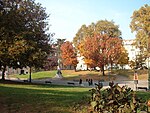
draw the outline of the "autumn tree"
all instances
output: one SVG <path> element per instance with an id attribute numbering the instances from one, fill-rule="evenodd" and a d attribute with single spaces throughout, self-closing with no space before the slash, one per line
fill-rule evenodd
<path id="1" fill-rule="evenodd" d="M 97 57 L 98 59 L 100 47 L 99 46 L 99 37 L 95 36 L 93 38 L 89 37 L 88 37 L 83 40 L 82 41 L 79 45 L 79 48 L 78 46 L 81 56 L 84 56 L 85 65 L 86 63 L 89 68 L 93 68 L 97 66 L 96 61 Z"/>
<path id="2" fill-rule="evenodd" d="M 80 43 L 79 48 L 81 55 L 84 56 L 84 60 L 86 64 L 90 67 L 94 68 L 95 67 L 100 67 L 101 71 L 102 71 L 103 75 L 105 75 L 104 71 L 104 67 L 107 65 L 111 64 L 111 65 L 117 62 L 121 52 L 122 42 L 122 40 L 121 39 L 116 37 L 115 39 L 115 37 L 113 38 L 106 35 L 95 34 L 93 37 L 88 37 L 86 38 Z"/>
<path id="3" fill-rule="evenodd" d="M 78 47 L 81 41 L 85 39 L 87 37 L 93 37 L 95 33 L 96 34 L 100 34 L 103 35 L 105 34 L 110 37 L 120 37 L 121 39 L 121 31 L 119 30 L 119 26 L 114 24 L 114 22 L 112 21 L 105 20 L 101 20 L 96 23 L 91 23 L 89 26 L 83 25 L 81 27 L 76 34 L 76 35 L 73 40 L 73 44 L 74 44 L 76 49 L 78 49 Z"/>
<path id="4" fill-rule="evenodd" d="M 113 64 L 117 65 L 118 63 L 119 58 L 120 58 L 122 53 L 123 53 L 122 49 L 123 47 L 122 43 L 122 39 L 121 39 L 117 37 L 116 38 L 114 37 L 115 38 L 109 37 L 109 40 L 107 40 L 106 47 L 106 48 L 108 52 L 108 64 L 110 64 L 112 70 L 112 68 Z"/>
<path id="5" fill-rule="evenodd" d="M 131 16 L 132 20 L 130 24 L 130 27 L 132 31 L 132 32 L 136 32 L 136 44 L 138 47 L 139 41 L 145 49 L 150 50 L 149 47 L 150 49 L 150 19 L 149 21 L 150 15 L 150 6 L 146 4 L 147 5 L 142 6 L 139 10 L 134 11 L 132 17 Z"/>
<path id="6" fill-rule="evenodd" d="M 84 38 L 88 36 L 87 29 L 89 28 L 85 25 L 82 25 L 81 27 L 76 34 L 76 35 L 73 39 L 73 43 L 74 45 L 76 50 L 78 50 L 78 47 L 80 43 Z"/>
<path id="7" fill-rule="evenodd" d="M 0 48 L 0 65 L 3 73 L 2 75 L 2 79 L 5 80 L 4 73 L 6 69 L 6 66 L 17 68 L 20 68 L 28 66 L 31 70 L 31 67 L 42 67 L 45 59 L 46 59 L 48 52 L 49 54 L 50 47 L 49 42 L 50 44 L 50 38 L 48 34 L 46 32 L 48 29 L 48 24 L 46 20 L 47 20 L 48 16 L 45 12 L 45 8 L 42 7 L 40 3 L 35 3 L 34 0 L 3 0 L 2 3 L 2 8 L 0 11 Z M 31 72 L 30 70 L 30 74 L 29 78 L 31 83 Z"/>
<path id="8" fill-rule="evenodd" d="M 114 22 L 112 21 L 105 20 L 101 20 L 96 23 L 93 23 L 87 26 L 86 25 L 82 25 L 73 40 L 73 42 L 77 51 L 78 52 L 86 58 L 84 60 L 89 67 L 94 67 L 99 66 L 103 72 L 104 75 L 104 67 L 107 63 L 108 65 L 108 60 L 109 60 L 109 64 L 113 64 L 115 60 L 117 62 L 118 55 L 120 51 L 121 50 L 115 51 L 116 49 L 120 49 L 118 45 L 116 44 L 121 45 L 121 31 L 119 30 L 119 26 L 114 24 Z M 118 44 L 119 42 L 120 44 Z M 108 58 L 109 55 L 109 59 Z M 117 41 L 118 40 L 120 41 Z M 113 47 L 115 48 L 112 48 Z"/>
<path id="9" fill-rule="evenodd" d="M 148 56 L 150 48 L 150 25 L 149 27 L 150 23 L 149 19 L 150 17 L 150 6 L 146 5 L 145 5 L 143 6 L 139 9 L 140 10 L 134 11 L 134 12 L 131 18 L 132 18 L 131 25 L 130 23 L 130 27 L 132 31 L 132 32 L 136 32 L 136 40 L 135 45 L 138 49 L 139 47 L 140 52 L 139 53 L 136 57 L 136 67 L 138 67 L 142 68 L 145 63 L 146 59 L 150 56 Z"/>
<path id="10" fill-rule="evenodd" d="M 67 41 L 66 42 L 62 44 L 60 49 L 61 51 L 61 55 L 63 64 L 66 66 L 74 66 L 74 69 L 76 69 L 77 63 L 78 63 L 77 58 L 74 47 L 73 46 L 71 42 Z"/>
<path id="11" fill-rule="evenodd" d="M 96 23 L 96 27 L 95 31 L 98 33 L 103 34 L 105 34 L 109 37 L 117 37 L 121 38 L 121 31 L 119 30 L 119 26 L 118 25 L 114 25 L 116 24 L 112 21 L 105 20 L 101 20 Z"/>
<path id="12" fill-rule="evenodd" d="M 134 11 L 132 17 L 131 16 L 132 20 L 130 26 L 130 27 L 132 31 L 132 32 L 136 32 L 136 37 L 137 43 L 138 45 L 139 39 L 141 44 L 144 48 L 145 49 L 147 49 L 147 56 L 146 54 L 148 61 L 150 56 L 149 54 L 150 50 L 150 6 L 146 4 L 147 5 L 142 6 L 139 10 Z M 149 80 L 148 86 L 150 89 L 150 73 L 149 71 L 149 75 L 148 82 Z"/>

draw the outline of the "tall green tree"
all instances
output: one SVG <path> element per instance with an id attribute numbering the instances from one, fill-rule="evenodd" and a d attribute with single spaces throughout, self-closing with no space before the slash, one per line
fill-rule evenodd
<path id="1" fill-rule="evenodd" d="M 2 6 L 2 7 L 0 11 L 0 64 L 2 71 L 2 79 L 6 79 L 4 77 L 5 69 L 6 71 L 6 66 L 10 66 L 11 63 L 10 62 L 14 61 L 13 57 L 11 55 L 9 50 L 11 49 L 9 48 L 13 48 L 12 46 L 14 42 L 14 37 L 16 37 L 20 32 L 20 31 L 24 29 L 22 23 L 21 25 L 22 21 L 22 20 L 18 18 L 23 18 L 21 16 L 19 17 L 18 11 L 17 13 L 16 11 L 17 9 L 15 3 L 14 5 L 14 1 L 10 1 L 10 2 L 4 0 L 1 2 Z M 17 54 L 21 51 L 19 50 L 18 49 Z M 16 4 L 18 3 L 16 0 Z M 15 55 L 14 58 L 16 58 Z M 16 42 L 18 41 L 17 39 Z M 19 21 L 16 21 L 17 20 Z"/>
<path id="2" fill-rule="evenodd" d="M 4 73 L 6 69 L 6 66 L 17 68 L 19 67 L 20 68 L 28 66 L 31 70 L 31 67 L 42 67 L 43 62 L 44 64 L 44 59 L 46 59 L 47 55 L 50 51 L 50 43 L 51 39 L 50 35 L 46 32 L 48 29 L 48 24 L 47 20 L 49 16 L 47 14 L 45 11 L 45 8 L 42 7 L 41 4 L 37 3 L 36 4 L 34 0 L 4 0 L 2 1 L 3 7 L 0 13 L 0 61 L 0 65 L 3 73 L 2 77 L 3 81 L 5 78 Z M 31 71 L 30 73 L 30 83 L 31 81 Z"/>

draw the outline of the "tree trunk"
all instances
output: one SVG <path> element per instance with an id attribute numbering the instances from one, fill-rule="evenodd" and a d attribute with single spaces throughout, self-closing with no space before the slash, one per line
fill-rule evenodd
<path id="1" fill-rule="evenodd" d="M 31 84 L 31 68 L 30 66 L 29 75 L 29 81 Z"/>
<path id="2" fill-rule="evenodd" d="M 70 64 L 70 69 L 71 71 L 71 67 L 72 67 Z"/>
<path id="3" fill-rule="evenodd" d="M 77 71 L 76 68 L 76 66 L 74 66 L 75 73 Z"/>
<path id="4" fill-rule="evenodd" d="M 88 66 L 87 64 L 87 69 L 85 70 L 88 70 Z"/>
<path id="5" fill-rule="evenodd" d="M 5 80 L 5 77 L 6 65 L 5 65 L 2 70 L 2 80 Z"/>
<path id="6" fill-rule="evenodd" d="M 111 62 L 111 70 L 110 70 L 112 73 L 112 67 L 113 69 L 112 65 L 113 65 Z"/>
<path id="7" fill-rule="evenodd" d="M 102 75 L 105 76 L 104 68 L 104 64 L 102 67 Z"/>

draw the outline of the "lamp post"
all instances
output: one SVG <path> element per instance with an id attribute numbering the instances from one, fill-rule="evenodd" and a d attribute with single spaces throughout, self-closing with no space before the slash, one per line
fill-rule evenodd
<path id="1" fill-rule="evenodd" d="M 149 55 L 148 57 L 148 88 L 150 91 L 150 73 L 149 60 Z"/>

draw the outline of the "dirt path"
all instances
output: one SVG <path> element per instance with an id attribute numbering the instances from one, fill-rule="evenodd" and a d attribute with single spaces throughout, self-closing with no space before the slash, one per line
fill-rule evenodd
<path id="1" fill-rule="evenodd" d="M 123 81 L 130 80 L 128 77 L 119 75 L 116 75 L 115 78 L 116 81 Z"/>

